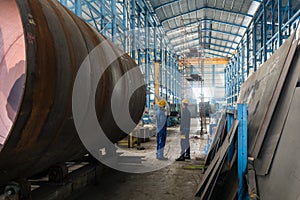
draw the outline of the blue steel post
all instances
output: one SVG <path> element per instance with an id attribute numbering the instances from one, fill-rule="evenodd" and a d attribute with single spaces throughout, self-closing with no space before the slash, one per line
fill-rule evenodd
<path id="1" fill-rule="evenodd" d="M 247 104 L 238 104 L 238 119 L 239 123 L 238 128 L 238 171 L 239 182 L 238 197 L 239 200 L 243 200 L 247 199 L 247 191 L 246 184 L 244 181 L 244 177 L 246 173 L 247 167 L 248 156 L 247 137 L 248 136 L 247 131 L 248 118 L 247 109 Z"/>
<path id="2" fill-rule="evenodd" d="M 105 18 L 106 14 L 105 9 L 105 0 L 101 0 L 100 6 L 101 4 L 100 12 L 101 10 L 101 30 L 104 35 L 106 35 L 105 26 Z"/>
<path id="3" fill-rule="evenodd" d="M 168 67 L 168 52 L 169 51 L 165 50 L 165 93 L 166 91 L 165 97 L 167 101 L 168 97 L 168 77 L 167 79 L 168 73 L 167 69 Z"/>
<path id="4" fill-rule="evenodd" d="M 60 0 L 61 4 L 67 7 L 67 0 L 61 0 L 61 2 Z"/>
<path id="5" fill-rule="evenodd" d="M 243 79 L 241 80 L 243 84 L 245 81 L 245 50 L 244 45 L 241 50 L 241 61 L 242 65 L 241 63 L 242 67 L 241 65 L 242 69 L 242 77 L 241 78 Z"/>
<path id="6" fill-rule="evenodd" d="M 239 54 L 236 54 L 237 58 L 236 65 L 237 63 L 237 79 L 238 77 L 237 81 L 238 79 L 237 90 L 236 95 L 237 97 L 240 91 L 241 83 L 241 67 L 240 56 L 240 52 L 237 53 Z M 241 50 L 237 50 L 239 51 Z"/>
<path id="7" fill-rule="evenodd" d="M 162 81 L 163 75 L 162 73 L 164 60 L 163 59 L 163 50 L 164 52 L 163 45 L 163 36 L 161 33 L 160 38 L 160 60 L 161 64 L 160 69 L 160 96 L 164 95 L 163 94 L 163 86 Z"/>
<path id="8" fill-rule="evenodd" d="M 239 66 L 238 57 L 236 57 L 235 64 L 235 81 L 236 79 L 235 89 L 234 102 L 238 101 L 237 100 L 237 99 L 238 90 L 240 86 L 239 77 L 240 79 L 239 74 Z"/>
<path id="9" fill-rule="evenodd" d="M 279 45 L 280 47 L 283 41 L 282 37 L 282 33 L 281 29 L 283 22 L 283 18 L 282 14 L 283 16 L 282 7 L 282 0 L 278 0 L 278 12 L 277 10 L 278 18 L 278 44 L 277 48 L 279 48 Z"/>
<path id="10" fill-rule="evenodd" d="M 82 9 L 81 11 L 82 5 L 81 4 L 81 0 L 75 0 L 75 14 L 80 17 L 82 16 L 81 13 Z"/>
<path id="11" fill-rule="evenodd" d="M 288 17 L 289 15 L 288 19 L 291 19 L 293 16 L 294 15 L 293 11 L 293 7 L 292 3 L 293 5 L 293 0 L 288 0 Z"/>
<path id="12" fill-rule="evenodd" d="M 123 49 L 124 47 L 124 52 L 128 52 L 127 49 L 128 36 L 127 29 L 127 18 L 128 20 L 127 13 L 127 9 L 126 4 L 127 6 L 126 1 L 128 0 L 123 0 L 123 6 L 122 4 L 123 10 L 123 24 L 124 28 L 123 30 L 124 40 Z"/>
<path id="13" fill-rule="evenodd" d="M 136 62 L 136 40 L 135 35 L 136 37 L 135 31 L 136 33 L 135 28 L 135 18 L 136 4 L 135 0 L 131 0 L 131 27 L 132 43 L 132 51 L 131 55 L 134 61 L 135 60 Z"/>
<path id="14" fill-rule="evenodd" d="M 226 102 L 228 105 L 228 100 L 227 102 L 228 98 L 228 86 L 227 82 L 228 84 L 227 75 L 227 70 L 228 66 L 226 66 L 224 70 L 224 76 L 225 84 L 224 82 L 225 88 L 225 94 Z"/>
<path id="15" fill-rule="evenodd" d="M 256 26 L 255 22 L 253 22 L 253 26 L 252 33 L 253 37 L 252 41 L 253 45 L 253 53 L 252 51 L 253 55 L 253 67 L 255 72 L 257 69 L 257 59 L 256 55 L 257 57 L 256 52 L 257 48 L 257 44 L 256 41 L 257 43 L 256 32 Z"/>
<path id="16" fill-rule="evenodd" d="M 111 30 L 112 34 L 111 32 L 112 36 L 111 35 L 112 39 L 112 42 L 115 43 L 116 43 L 116 36 L 117 32 L 116 17 L 117 13 L 116 9 L 117 11 L 116 6 L 116 0 L 111 0 L 111 4 L 112 18 L 112 23 Z"/>
<path id="17" fill-rule="evenodd" d="M 276 29 L 275 31 L 276 25 L 276 17 L 275 19 L 276 13 L 276 9 L 277 11 L 275 1 L 271 1 L 271 5 L 272 9 L 271 14 L 271 35 L 274 36 L 276 32 L 275 33 Z M 274 52 L 277 47 L 276 48 L 274 42 L 272 42 L 272 52 Z"/>
<path id="18" fill-rule="evenodd" d="M 149 23 L 149 12 L 147 9 L 144 18 L 145 37 L 145 69 L 146 75 L 145 75 L 147 90 L 149 91 L 146 97 L 146 107 L 150 108 L 150 85 L 149 80 L 150 76 L 149 56 L 149 34 L 150 30 Z"/>
<path id="19" fill-rule="evenodd" d="M 139 9 L 136 11 L 138 12 L 137 21 L 138 22 L 137 25 L 137 42 L 138 40 L 136 47 L 137 47 L 138 55 L 138 66 L 141 66 L 141 52 L 140 39 L 141 23 L 141 10 Z"/>
<path id="20" fill-rule="evenodd" d="M 268 35 L 267 28 L 267 10 L 266 1 L 264 1 L 262 2 L 263 6 L 263 33 L 262 31 L 263 37 L 263 61 L 264 63 L 267 59 L 267 33 Z"/>
<path id="21" fill-rule="evenodd" d="M 157 62 L 157 27 L 155 22 L 154 25 L 154 42 L 153 46 L 155 47 L 153 47 L 154 61 Z"/>
<path id="22" fill-rule="evenodd" d="M 247 60 L 246 58 L 247 62 L 247 78 L 249 76 L 250 70 L 250 38 L 249 29 L 247 32 L 246 46 L 247 44 L 247 58 L 246 56 Z"/>
<path id="23" fill-rule="evenodd" d="M 232 124 L 234 120 L 234 114 L 233 112 L 235 111 L 235 107 L 231 106 L 228 106 L 227 109 L 227 121 L 228 119 L 227 126 L 227 131 L 228 135 L 232 126 Z M 235 148 L 235 144 L 233 143 L 235 143 L 233 140 L 229 148 L 228 153 L 228 161 L 230 162 L 232 159 L 234 154 Z"/>
<path id="24" fill-rule="evenodd" d="M 170 71 L 171 67 L 172 59 L 172 54 L 170 50 L 169 52 L 169 56 L 167 70 L 167 78 L 168 76 L 167 86 L 168 90 L 166 91 L 168 91 L 168 95 L 167 96 L 169 97 L 171 93 L 171 77 L 170 73 L 171 75 L 171 69 Z"/>
<path id="25" fill-rule="evenodd" d="M 176 68 L 176 63 L 175 54 L 174 56 L 172 66 L 172 89 L 173 99 L 173 103 L 175 103 L 176 89 L 176 84 L 175 86 L 176 82 L 175 76 L 176 70 L 175 70 Z"/>

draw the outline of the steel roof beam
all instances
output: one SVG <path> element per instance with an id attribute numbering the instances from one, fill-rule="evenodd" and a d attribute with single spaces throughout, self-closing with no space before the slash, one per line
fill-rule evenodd
<path id="1" fill-rule="evenodd" d="M 224 34 L 231 35 L 238 37 L 241 37 L 242 39 L 242 35 L 236 34 L 229 32 L 217 30 L 209 29 L 202 29 L 203 32 L 208 32 L 210 31 Z M 183 36 L 184 35 L 180 35 L 175 37 L 170 37 L 168 36 L 170 41 L 180 38 L 184 39 Z M 191 35 L 198 34 L 198 30 L 195 31 L 187 33 L 187 35 Z"/>
<path id="2" fill-rule="evenodd" d="M 227 56 L 222 56 L 222 55 L 209 52 L 205 52 L 205 54 L 208 54 L 214 56 L 221 57 L 225 57 Z"/>
<path id="3" fill-rule="evenodd" d="M 223 51 L 214 49 L 205 49 L 204 47 L 204 51 L 208 51 L 209 50 L 221 53 L 226 54 L 230 54 L 230 52 Z M 180 50 L 183 50 L 191 48 L 198 46 L 200 45 L 198 44 L 193 45 L 188 47 L 181 48 Z M 179 50 L 175 52 L 181 52 Z"/>
<path id="4" fill-rule="evenodd" d="M 173 0 L 168 2 L 167 2 L 153 8 L 155 11 L 161 8 L 172 4 L 178 2 L 182 1 L 180 0 Z"/>
<path id="5" fill-rule="evenodd" d="M 206 21 L 210 21 L 226 25 L 232 26 L 239 27 L 247 29 L 248 27 L 246 26 L 233 23 L 223 21 L 211 19 L 202 19 L 200 21 L 202 22 Z M 170 29 L 166 31 L 167 34 L 173 31 L 174 31 L 178 30 L 184 27 L 175 27 L 177 28 Z M 198 21 L 193 21 L 195 22 L 191 22 L 187 24 L 184 24 L 184 26 L 189 26 L 199 23 Z"/>
<path id="6" fill-rule="evenodd" d="M 205 55 L 212 55 L 213 56 L 226 58 L 227 56 L 222 55 L 210 52 L 205 52 Z M 222 54 L 224 53 L 223 51 Z"/>
<path id="7" fill-rule="evenodd" d="M 233 48 L 228 46 L 220 45 L 212 43 L 208 43 L 204 42 L 203 45 L 205 46 L 206 45 L 217 46 L 215 47 L 226 48 L 232 50 L 236 50 Z M 184 47 L 184 44 L 179 44 L 172 46 L 175 48 L 173 49 L 180 47 L 180 46 Z M 187 44 L 197 41 L 195 39 L 194 41 L 191 41 L 184 43 Z M 198 42 L 197 44 L 200 46 L 200 45 Z"/>
<path id="8" fill-rule="evenodd" d="M 204 38 L 211 39 L 221 41 L 227 42 L 238 45 L 239 43 L 235 41 L 231 40 L 229 40 L 220 38 L 205 36 L 202 37 Z M 199 38 L 194 38 L 196 39 L 191 39 L 194 40 L 199 40 Z"/>
<path id="9" fill-rule="evenodd" d="M 222 9 L 208 6 L 203 6 L 205 7 L 196 8 L 198 9 L 191 10 L 187 12 L 178 14 L 179 15 L 175 15 L 171 17 L 167 18 L 163 20 L 161 20 L 162 25 L 163 23 L 176 18 L 186 15 L 191 14 L 198 11 L 205 9 L 210 9 L 222 12 L 226 12 L 227 13 L 241 15 L 243 16 L 252 18 L 254 16 L 246 13 L 234 12 L 236 11 Z"/>

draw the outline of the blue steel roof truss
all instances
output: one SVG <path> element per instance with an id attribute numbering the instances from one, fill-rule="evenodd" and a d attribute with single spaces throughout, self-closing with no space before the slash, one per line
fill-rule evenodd
<path id="1" fill-rule="evenodd" d="M 243 35 L 240 34 L 240 30 L 244 31 L 248 28 L 245 24 L 244 26 L 242 22 L 247 16 L 250 20 L 253 16 L 253 15 L 246 13 L 236 11 L 239 9 L 232 9 L 233 4 L 231 5 L 231 9 L 226 8 L 226 9 L 215 6 L 208 5 L 207 2 L 202 2 L 204 3 L 202 7 L 196 7 L 191 9 L 188 0 L 170 0 L 170 1 L 156 5 L 153 9 L 155 12 L 162 11 L 166 17 L 167 16 L 165 10 L 168 7 L 171 11 L 171 15 L 165 18 L 161 18 L 160 22 L 165 29 L 168 37 L 174 48 L 179 45 L 174 44 L 174 41 L 178 39 L 183 37 L 183 33 L 179 34 L 175 34 L 172 32 L 176 32 L 192 26 L 197 26 L 200 22 L 203 27 L 200 31 L 205 32 L 202 34 L 204 46 L 203 47 L 206 54 L 211 47 L 218 47 L 219 52 L 220 51 L 224 50 L 224 54 L 228 54 L 230 51 L 234 50 Z M 207 17 L 206 15 L 207 11 L 214 11 L 214 13 L 226 13 L 228 16 L 227 20 L 223 18 L 217 19 L 213 17 Z M 188 20 L 191 16 L 190 14 L 196 13 L 196 15 L 199 11 L 203 11 L 204 18 L 200 19 Z M 183 2 L 187 3 L 188 10 L 182 13 L 182 6 L 181 8 Z M 187 39 L 183 42 L 188 43 L 192 43 L 197 40 L 196 38 Z M 192 28 L 194 31 L 186 34 L 190 35 L 194 35 L 199 34 L 199 31 Z M 211 33 L 219 33 L 224 36 L 216 39 L 215 34 L 214 35 Z M 173 6 L 177 6 L 180 12 L 178 15 L 178 11 L 174 13 Z M 236 20 L 229 20 L 229 17 L 234 18 Z M 181 22 L 179 25 L 178 21 L 180 17 Z M 165 22 L 168 22 L 168 27 L 165 23 Z M 238 23 L 236 19 L 239 18 Z M 234 37 L 228 37 L 228 35 L 232 36 Z M 170 24 L 171 21 L 174 24 Z M 197 44 L 193 45 L 197 47 Z M 200 42 L 198 44 L 200 47 Z M 171 36 L 174 34 L 174 37 Z M 218 27 L 222 26 L 222 28 Z"/>

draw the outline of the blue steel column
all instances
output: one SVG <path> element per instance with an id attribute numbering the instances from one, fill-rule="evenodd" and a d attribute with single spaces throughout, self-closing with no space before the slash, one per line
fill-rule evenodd
<path id="1" fill-rule="evenodd" d="M 249 76 L 250 70 L 250 40 L 249 36 L 250 38 L 249 33 L 249 29 L 247 32 L 246 44 L 247 46 L 247 52 L 246 50 L 247 54 L 246 60 L 247 64 L 247 77 Z"/>
<path id="2" fill-rule="evenodd" d="M 128 0 L 123 0 L 123 6 L 122 4 L 123 10 L 123 24 L 124 28 L 123 30 L 124 42 L 123 49 L 124 47 L 124 52 L 128 52 L 127 47 L 127 42 L 128 38 L 127 35 L 128 37 L 127 32 L 127 18 L 128 20 L 127 13 L 127 9 L 126 4 L 127 6 L 126 1 Z"/>
<path id="3" fill-rule="evenodd" d="M 225 90 L 225 94 L 226 102 L 228 105 L 228 86 L 227 82 L 228 84 L 227 74 L 227 70 L 228 66 L 226 66 L 224 70 L 224 77 L 225 83 L 224 81 Z"/>
<path id="4" fill-rule="evenodd" d="M 267 33 L 268 35 L 267 28 L 267 10 L 266 1 L 264 1 L 262 2 L 263 6 L 263 30 L 262 35 L 263 33 L 263 40 L 262 38 L 263 44 L 263 61 L 264 63 L 267 59 Z"/>
<path id="5" fill-rule="evenodd" d="M 138 11 L 137 22 L 138 22 L 137 25 L 137 40 L 138 42 L 136 46 L 137 47 L 138 55 L 138 66 L 141 66 L 141 53 L 140 42 L 140 38 L 141 22 L 141 11 L 140 9 L 136 10 Z"/>
<path id="6" fill-rule="evenodd" d="M 117 32 L 116 17 L 117 13 L 116 8 L 116 0 L 111 0 L 111 4 L 112 18 L 112 25 L 111 29 L 112 35 L 112 42 L 115 43 L 116 43 L 116 36 Z"/>
<path id="7" fill-rule="evenodd" d="M 283 19 L 282 14 L 283 14 L 282 9 L 282 0 L 278 0 L 278 44 L 277 49 L 280 45 L 281 47 L 281 45 L 283 41 L 282 37 L 282 33 L 281 28 L 283 23 Z"/>
<path id="8" fill-rule="evenodd" d="M 176 81 L 175 76 L 176 70 L 175 72 L 176 62 L 175 56 L 174 54 L 172 65 L 172 75 L 171 73 L 172 77 L 172 88 L 173 100 L 172 98 L 173 103 L 175 103 L 176 91 L 176 86 L 175 88 Z"/>
<path id="9" fill-rule="evenodd" d="M 242 65 L 241 63 L 242 67 L 242 78 L 241 76 L 242 80 L 241 80 L 243 84 L 245 81 L 245 54 L 244 50 L 245 52 L 245 47 L 243 46 L 241 50 L 241 61 Z"/>
<path id="10" fill-rule="evenodd" d="M 253 55 L 253 66 L 255 72 L 257 69 L 257 61 L 256 52 L 257 48 L 256 41 L 257 40 L 256 35 L 256 25 L 254 21 L 253 24 L 253 31 L 252 29 L 253 38 L 252 43 L 253 41 L 253 53 L 252 51 Z"/>
<path id="11" fill-rule="evenodd" d="M 275 31 L 276 23 L 275 14 L 277 9 L 274 8 L 276 8 L 275 1 L 271 1 L 271 5 L 272 9 L 271 14 L 271 27 L 272 25 L 271 30 L 271 35 L 274 36 L 276 32 L 275 33 L 276 29 Z M 274 45 L 275 44 L 273 40 L 272 45 L 272 52 L 274 52 L 276 48 Z"/>
<path id="12" fill-rule="evenodd" d="M 169 51 L 165 50 L 165 90 L 166 92 L 165 97 L 167 101 L 168 95 L 168 81 L 167 83 L 168 79 L 167 77 L 168 75 L 167 71 L 168 65 L 168 52 Z"/>
<path id="13" fill-rule="evenodd" d="M 82 16 L 81 13 L 81 6 L 82 8 L 81 4 L 81 0 L 75 0 L 75 14 L 80 17 Z"/>
<path id="14" fill-rule="evenodd" d="M 241 63 L 240 56 L 240 50 L 238 50 L 239 52 L 236 56 L 237 56 L 237 62 L 236 60 L 237 64 L 237 72 L 238 82 L 236 95 L 237 97 L 240 91 L 241 83 Z"/>
<path id="15" fill-rule="evenodd" d="M 161 63 L 160 70 L 160 96 L 164 95 L 163 94 L 163 88 L 162 79 L 163 81 L 162 77 L 163 77 L 162 73 L 164 60 L 163 59 L 163 36 L 164 35 L 160 34 L 160 59 Z"/>
<path id="16" fill-rule="evenodd" d="M 101 0 L 101 4 L 100 2 L 101 8 L 100 7 L 101 13 L 101 30 L 104 35 L 106 35 L 105 26 L 105 18 L 106 14 L 104 6 L 105 6 L 105 0 Z"/>
<path id="17" fill-rule="evenodd" d="M 135 60 L 136 62 L 136 38 L 135 38 L 136 36 L 135 31 L 136 33 L 135 28 L 135 18 L 136 4 L 135 0 L 131 0 L 131 26 L 132 42 L 132 55 L 131 55 L 134 61 Z"/>
<path id="18" fill-rule="evenodd" d="M 153 47 L 154 45 L 153 51 L 154 57 L 154 61 L 157 62 L 157 27 L 155 22 L 154 24 L 154 42 Z"/>
<path id="19" fill-rule="evenodd" d="M 244 177 L 246 173 L 247 167 L 248 156 L 247 143 L 247 125 L 248 121 L 247 108 L 247 104 L 238 104 L 238 119 L 239 123 L 238 128 L 238 171 L 239 183 L 238 198 L 239 200 L 243 200 L 247 199 L 247 193 L 246 184 L 244 181 Z"/>
<path id="20" fill-rule="evenodd" d="M 149 23 L 149 12 L 150 11 L 146 10 L 144 21 L 145 35 L 145 66 L 146 78 L 146 82 L 147 90 L 149 91 L 146 97 L 146 107 L 150 108 L 150 90 L 149 75 L 150 77 L 149 68 L 149 36 L 150 32 Z"/>
<path id="21" fill-rule="evenodd" d="M 293 0 L 288 0 L 288 17 L 289 15 L 288 19 L 291 19 L 292 18 L 294 13 L 293 12 L 293 7 L 292 3 L 293 5 Z"/>
<path id="22" fill-rule="evenodd" d="M 167 74 L 168 79 L 167 83 L 168 91 L 167 89 L 168 93 L 168 98 L 171 94 L 171 69 L 170 71 L 171 67 L 172 59 L 171 51 L 169 51 L 169 56 L 168 54 L 169 59 L 168 59 Z"/>
<path id="23" fill-rule="evenodd" d="M 61 0 L 61 2 L 60 0 L 61 4 L 67 7 L 67 0 Z"/>

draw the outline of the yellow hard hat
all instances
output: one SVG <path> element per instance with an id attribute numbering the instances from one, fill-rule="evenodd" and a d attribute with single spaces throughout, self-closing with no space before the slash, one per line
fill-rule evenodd
<path id="1" fill-rule="evenodd" d="M 187 99 L 183 99 L 182 103 L 185 104 L 189 104 L 189 100 Z"/>
<path id="2" fill-rule="evenodd" d="M 166 105 L 166 101 L 163 99 L 159 101 L 158 105 L 161 107 L 165 107 Z"/>

